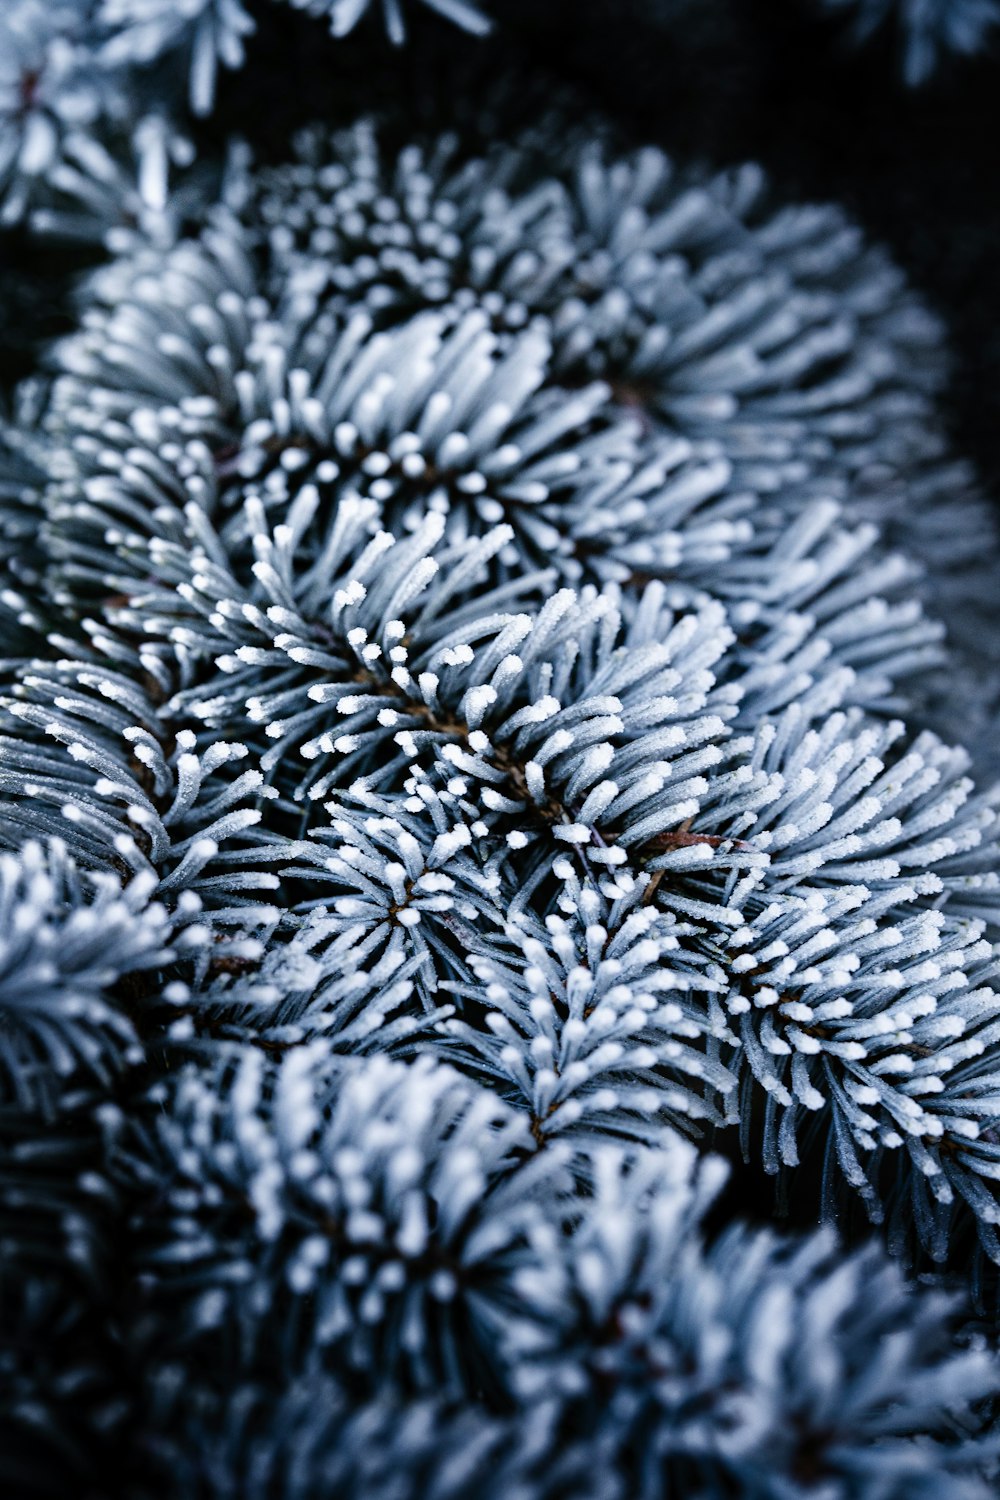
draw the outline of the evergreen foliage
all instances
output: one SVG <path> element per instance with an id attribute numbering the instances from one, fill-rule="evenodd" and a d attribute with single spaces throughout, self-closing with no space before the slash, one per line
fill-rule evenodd
<path id="1" fill-rule="evenodd" d="M 653 148 L 624 155 L 611 134 L 558 113 L 520 136 L 516 148 L 475 156 L 449 135 L 394 150 L 372 121 L 333 135 L 315 129 L 302 134 L 295 163 L 230 177 L 229 200 L 282 278 L 294 267 L 303 295 L 354 309 L 362 302 L 381 328 L 442 304 L 450 321 L 467 309 L 488 316 L 493 339 L 546 354 L 546 378 L 581 389 L 581 401 L 601 382 L 620 411 L 672 439 L 668 454 L 716 451 L 714 483 L 726 494 L 724 517 L 740 523 L 750 493 L 757 528 L 767 525 L 766 503 L 787 517 L 807 510 L 817 531 L 835 498 L 855 527 L 853 547 L 871 553 L 877 525 L 882 541 L 920 566 L 929 613 L 947 619 L 955 650 L 946 679 L 918 664 L 927 701 L 920 709 L 940 732 L 961 716 L 985 774 L 996 772 L 997 677 L 995 560 L 1000 544 L 994 511 L 979 493 L 969 468 L 950 455 L 933 402 L 948 377 L 940 330 L 884 253 L 867 244 L 841 210 L 827 205 L 782 205 L 759 168 L 751 164 L 714 176 L 681 168 Z M 675 532 L 670 511 L 649 516 L 662 544 Z M 623 494 L 602 494 L 603 514 L 621 514 Z M 892 587 L 885 576 L 865 582 L 868 599 Z M 743 605 L 753 584 L 741 569 L 738 587 Z M 816 597 L 806 594 L 788 604 L 812 610 Z M 900 579 L 912 604 L 913 574 Z M 628 560 L 646 566 L 633 543 Z M 780 576 L 792 581 L 785 555 Z"/>
<path id="2" fill-rule="evenodd" d="M 985 1500 L 997 1483 L 995 1280 L 1000 1258 L 1000 796 L 939 733 L 981 689 L 991 519 L 937 417 L 949 370 L 941 330 L 891 262 L 836 208 L 784 204 L 756 166 L 712 174 L 551 115 L 493 147 L 476 134 L 420 134 L 398 150 L 391 120 L 307 130 L 284 163 L 199 158 L 142 81 L 154 66 L 208 112 L 218 69 L 242 66 L 256 10 L 240 0 L 105 0 L 56 10 L 20 0 L 6 18 L 0 180 L 6 222 L 103 245 L 105 260 L 78 278 L 73 331 L 53 342 L 0 435 L 0 1469 L 12 1495 L 108 1494 L 122 1471 L 128 1496 L 397 1499 Z M 760 1170 L 800 1232 L 745 1222 L 728 1196 Z M 290 0 L 343 34 L 375 6 Z M 427 3 L 475 32 L 483 16 L 463 0 Z M 388 35 L 401 39 L 402 10 L 385 0 Z M 989 1334 L 968 1326 L 970 1287 Z"/>

